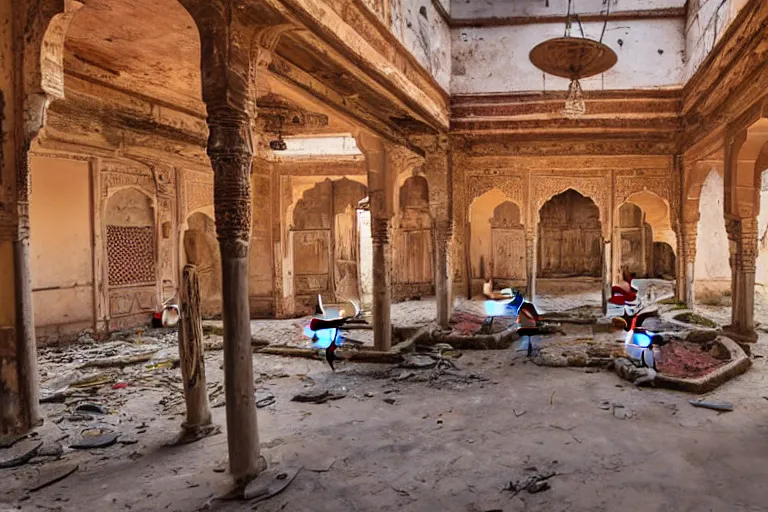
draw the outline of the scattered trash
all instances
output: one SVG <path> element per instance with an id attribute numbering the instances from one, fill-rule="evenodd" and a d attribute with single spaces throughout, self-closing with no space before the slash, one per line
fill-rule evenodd
<path id="1" fill-rule="evenodd" d="M 77 471 L 79 467 L 78 464 L 65 463 L 45 467 L 40 472 L 31 487 L 29 488 L 29 492 L 35 492 L 60 481 Z"/>
<path id="2" fill-rule="evenodd" d="M 542 492 L 551 488 L 550 484 L 546 481 L 557 475 L 557 471 L 550 471 L 542 474 L 537 473 L 515 481 L 510 481 L 508 485 L 502 490 L 512 492 L 514 496 L 525 490 L 531 494 Z"/>
<path id="3" fill-rule="evenodd" d="M 403 368 L 418 369 L 433 368 L 438 364 L 438 360 L 428 355 L 410 354 L 404 355 L 403 362 L 398 365 Z"/>
<path id="4" fill-rule="evenodd" d="M 612 408 L 612 412 L 613 416 L 619 419 L 628 419 L 632 417 L 632 413 L 626 409 L 623 404 L 617 404 L 613 404 Z"/>
<path id="5" fill-rule="evenodd" d="M 275 403 L 276 399 L 275 395 L 271 392 L 267 390 L 258 390 L 256 393 L 256 402 L 257 408 L 261 408 L 266 407 Z"/>
<path id="6" fill-rule="evenodd" d="M 603 410 L 609 410 L 611 409 L 611 405 L 610 401 L 604 400 L 599 403 L 598 407 Z"/>
<path id="7" fill-rule="evenodd" d="M 14 444 L 11 448 L 0 450 L 0 469 L 5 468 L 9 468 L 24 465 L 37 455 L 44 442 L 37 440 L 26 440 Z"/>
<path id="8" fill-rule="evenodd" d="M 345 387 L 340 388 L 323 390 L 310 390 L 302 392 L 294 396 L 291 400 L 296 402 L 321 404 L 331 400 L 336 400 L 341 399 L 347 396 L 347 391 Z"/>
<path id="9" fill-rule="evenodd" d="M 108 447 L 116 443 L 119 434 L 112 432 L 101 432 L 103 433 L 91 434 L 93 435 L 84 434 L 81 439 L 70 446 L 70 448 L 77 449 L 91 449 Z"/>
<path id="10" fill-rule="evenodd" d="M 513 410 L 513 414 L 514 412 L 515 417 L 519 417 L 523 416 L 527 412 L 526 410 L 522 410 L 522 411 L 518 413 L 514 408 Z"/>
<path id="11" fill-rule="evenodd" d="M 314 472 L 325 472 L 330 471 L 337 459 L 334 457 L 330 456 L 314 460 L 310 460 L 309 462 L 305 462 L 304 469 Z"/>
<path id="12" fill-rule="evenodd" d="M 108 410 L 104 407 L 98 404 L 90 403 L 82 403 L 77 406 L 74 411 L 77 414 L 88 414 L 88 413 L 104 415 L 108 414 Z"/>
<path id="13" fill-rule="evenodd" d="M 251 501 L 254 503 L 267 499 L 280 493 L 292 482 L 302 467 L 298 468 L 293 468 L 265 471 L 247 485 L 243 494 L 243 499 Z"/>
<path id="14" fill-rule="evenodd" d="M 115 390 L 124 389 L 128 387 L 128 384 L 124 382 L 119 382 L 115 384 L 114 384 L 112 388 Z"/>
<path id="15" fill-rule="evenodd" d="M 734 406 L 730 403 L 726 402 L 710 402 L 699 400 L 689 400 L 689 403 L 695 407 L 711 409 L 720 412 L 729 412 L 734 410 Z"/>

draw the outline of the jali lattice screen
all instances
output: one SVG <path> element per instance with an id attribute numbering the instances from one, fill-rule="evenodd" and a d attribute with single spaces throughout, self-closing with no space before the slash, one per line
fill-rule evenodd
<path id="1" fill-rule="evenodd" d="M 154 283 L 156 279 L 156 267 L 154 245 L 154 232 L 151 226 L 136 227 L 132 226 L 119 226 L 107 225 L 108 280 L 110 285 L 126 285 L 131 284 Z"/>

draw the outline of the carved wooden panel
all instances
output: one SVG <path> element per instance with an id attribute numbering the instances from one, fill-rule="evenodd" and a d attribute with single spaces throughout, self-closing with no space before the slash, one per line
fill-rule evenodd
<path id="1" fill-rule="evenodd" d="M 492 228 L 493 277 L 497 279 L 524 279 L 526 275 L 525 262 L 525 233 L 524 229 L 516 229 Z"/>
<path id="2" fill-rule="evenodd" d="M 433 273 L 432 264 L 434 257 L 432 235 L 432 229 L 399 230 L 395 235 L 393 252 L 395 260 L 393 266 L 393 281 L 397 283 L 431 283 L 433 279 Z"/>
<path id="3" fill-rule="evenodd" d="M 307 230 L 293 232 L 294 264 L 294 271 L 296 275 L 309 274 L 328 274 L 330 269 L 330 230 Z"/>

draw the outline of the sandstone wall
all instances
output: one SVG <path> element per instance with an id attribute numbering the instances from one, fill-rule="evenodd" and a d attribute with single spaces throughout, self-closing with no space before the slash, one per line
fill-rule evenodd
<path id="1" fill-rule="evenodd" d="M 92 242 L 93 232 L 91 204 L 90 170 L 89 161 L 60 158 L 35 157 L 31 160 L 33 193 L 30 208 L 30 222 L 33 227 L 30 238 L 33 295 L 35 316 L 41 342 L 63 335 L 70 335 L 93 326 L 93 251 Z"/>

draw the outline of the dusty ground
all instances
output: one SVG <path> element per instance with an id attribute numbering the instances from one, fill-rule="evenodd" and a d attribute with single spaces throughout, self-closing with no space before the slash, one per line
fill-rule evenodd
<path id="1" fill-rule="evenodd" d="M 662 390 L 638 389 L 607 372 L 544 368 L 524 363 L 514 347 L 506 351 L 466 352 L 457 361 L 455 374 L 433 375 L 431 370 L 411 371 L 380 365 L 343 364 L 335 375 L 321 361 L 254 356 L 257 397 L 275 395 L 275 403 L 259 410 L 259 428 L 263 453 L 273 467 L 305 466 L 285 492 L 257 505 L 234 503 L 216 507 L 221 510 L 302 511 L 567 511 L 765 511 L 768 446 L 766 358 L 756 358 L 750 372 L 707 396 L 711 400 L 733 402 L 736 411 L 722 414 L 688 405 L 689 395 Z M 88 400 L 109 406 L 110 415 L 72 422 L 64 404 L 43 404 L 47 422 L 39 431 L 46 447 L 59 444 L 65 448 L 60 458 L 42 456 L 19 468 L 0 470 L 0 510 L 46 510 L 191 511 L 201 509 L 212 496 L 228 489 L 226 437 L 223 433 L 184 447 L 165 447 L 178 431 L 183 415 L 176 368 L 147 368 L 150 362 L 129 366 L 114 378 L 126 381 L 128 388 L 115 390 L 108 383 Z M 72 371 L 98 347 L 83 345 L 58 352 L 44 352 L 44 386 Z M 127 443 L 97 450 L 75 451 L 67 448 L 83 429 L 96 424 L 120 432 Z M 39 470 L 76 462 L 80 469 L 62 481 L 35 492 L 27 492 Z M 558 473 L 548 481 L 552 488 L 535 494 L 504 491 L 509 483 L 546 470 Z M 324 404 L 305 404 L 289 401 L 298 391 L 346 388 L 346 398 Z M 206 367 L 214 404 L 222 399 L 216 383 L 222 381 L 220 350 L 206 352 Z M 408 320 L 435 305 L 412 302 L 395 307 Z M 168 348 L 154 363 L 173 355 L 173 334 L 132 348 L 138 352 L 155 342 Z M 763 332 L 755 354 L 766 355 L 768 336 Z M 215 421 L 223 427 L 225 408 L 213 408 Z M 258 321 L 253 329 L 268 332 Z"/>

